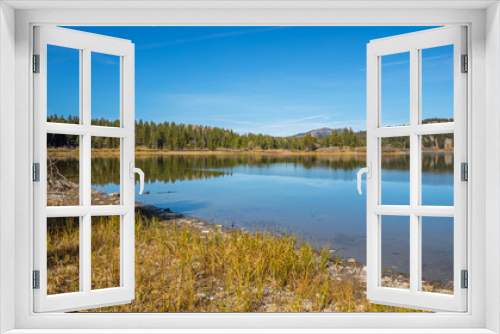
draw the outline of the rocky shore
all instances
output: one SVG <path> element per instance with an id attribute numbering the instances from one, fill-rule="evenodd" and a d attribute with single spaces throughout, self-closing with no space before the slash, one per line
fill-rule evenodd
<path id="1" fill-rule="evenodd" d="M 181 214 L 172 212 L 168 209 L 163 209 L 150 205 L 146 205 L 136 202 L 136 211 L 157 218 L 163 224 L 174 224 L 178 226 L 189 225 L 203 233 L 208 235 L 217 230 L 220 234 L 222 229 L 224 233 L 230 233 L 234 228 L 227 228 L 221 225 L 210 223 L 203 219 L 191 217 L 185 217 Z M 366 285 L 367 266 L 358 262 L 353 258 L 343 258 L 337 255 L 335 249 L 330 249 L 330 263 L 327 265 L 330 272 L 331 279 L 341 281 L 347 278 L 353 279 Z M 381 279 L 381 285 L 385 287 L 406 289 L 410 290 L 410 282 L 409 275 L 393 272 L 390 270 L 384 270 Z M 435 292 L 443 294 L 453 294 L 453 289 L 437 284 L 432 284 L 423 280 L 423 290 L 429 292 Z"/>
<path id="2" fill-rule="evenodd" d="M 137 202 L 134 209 L 144 217 L 158 221 L 158 225 L 167 227 L 180 226 L 186 226 L 207 238 L 214 234 L 228 236 L 234 232 L 234 228 L 227 227 L 209 222 L 203 219 L 184 216 L 180 213 L 176 213 L 167 208 L 161 208 Z M 345 259 L 338 255 L 335 249 L 329 250 L 327 268 L 330 279 L 341 282 L 347 280 L 354 281 L 358 284 L 366 285 L 366 278 L 367 270 L 366 266 L 358 262 L 353 258 Z M 63 178 L 56 177 L 52 174 L 48 181 L 47 196 L 47 205 L 52 206 L 69 205 L 79 205 L 79 193 L 78 184 L 70 182 Z M 410 284 L 408 275 L 400 274 L 385 270 L 381 278 L 381 286 L 396 288 L 409 289 Z M 119 205 L 121 196 L 117 193 L 107 194 L 98 190 L 92 189 L 92 205 Z M 425 282 L 424 291 L 452 294 L 453 290 L 447 287 Z M 263 301 L 265 310 L 272 312 L 281 310 L 274 310 L 272 292 Z M 356 311 L 364 312 L 366 307 L 361 301 L 366 301 L 366 292 L 363 288 L 363 293 L 358 296 L 360 304 Z M 333 305 L 331 310 L 326 308 L 325 312 L 333 312 L 337 311 Z M 203 296 L 196 296 L 202 299 Z"/>

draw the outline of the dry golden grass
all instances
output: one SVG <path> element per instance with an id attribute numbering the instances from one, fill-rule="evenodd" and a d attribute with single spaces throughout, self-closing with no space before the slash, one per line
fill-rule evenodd
<path id="1" fill-rule="evenodd" d="M 365 311 L 370 312 L 407 312 L 412 310 L 372 304 L 365 299 L 365 285 L 357 275 L 344 275 L 340 281 L 332 273 L 332 266 L 340 266 L 338 258 L 333 260 L 327 250 L 317 252 L 308 244 L 291 235 L 277 236 L 267 232 L 227 231 L 187 224 L 179 225 L 147 218 L 137 213 L 136 223 L 136 297 L 131 304 L 95 309 L 89 312 L 339 312 Z M 56 229 L 50 229 L 48 237 L 50 248 L 48 255 L 50 268 L 49 292 L 56 293 L 75 291 L 78 259 L 64 254 L 78 254 L 78 226 L 69 221 L 60 223 Z M 119 270 L 114 264 L 119 263 L 119 244 L 116 220 L 101 218 L 92 227 L 99 240 L 92 243 L 93 282 L 100 282 L 99 287 L 117 286 Z"/>
<path id="2" fill-rule="evenodd" d="M 79 291 L 79 218 L 72 217 L 70 218 L 48 218 L 47 223 L 47 291 L 48 295 Z"/>
<path id="3" fill-rule="evenodd" d="M 91 285 L 92 289 L 100 289 L 120 286 L 120 216 L 96 216 L 91 218 L 91 260 L 92 278 Z"/>

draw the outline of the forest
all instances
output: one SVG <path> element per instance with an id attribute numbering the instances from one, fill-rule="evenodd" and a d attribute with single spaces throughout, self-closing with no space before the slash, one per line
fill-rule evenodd
<path id="1" fill-rule="evenodd" d="M 182 151 L 187 150 L 273 150 L 277 149 L 288 150 L 311 151 L 323 148 L 353 148 L 366 146 L 366 131 L 355 132 L 351 128 L 335 129 L 330 136 L 313 137 L 310 133 L 300 137 L 277 137 L 268 135 L 251 133 L 239 134 L 231 130 L 217 127 L 166 122 L 158 123 L 151 121 L 145 121 L 136 119 L 135 133 L 136 146 L 154 150 Z M 431 136 L 423 136 L 422 144 L 425 149 L 445 149 L 453 147 L 453 134 L 444 134 Z M 59 148 L 63 147 L 73 149 L 77 147 L 79 142 L 78 136 L 54 134 L 47 134 L 47 148 Z M 386 150 L 404 150 L 409 149 L 409 137 L 395 137 L 382 139 L 382 147 Z M 121 141 L 116 138 L 92 137 L 92 147 L 96 149 L 115 149 L 119 147 Z M 47 118 L 47 122 L 67 123 L 78 124 L 80 120 L 76 117 L 63 117 L 54 115 Z M 117 127 L 120 121 L 111 121 L 104 119 L 93 119 L 91 125 Z M 434 118 L 423 120 L 423 124 L 454 121 L 452 119 Z"/>

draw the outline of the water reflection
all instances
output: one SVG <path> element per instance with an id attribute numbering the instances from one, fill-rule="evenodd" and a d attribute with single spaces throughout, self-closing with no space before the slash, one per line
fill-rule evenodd
<path id="1" fill-rule="evenodd" d="M 152 157 L 136 157 L 136 166 L 142 169 L 145 173 L 145 182 L 152 183 L 160 181 L 173 183 L 177 181 L 198 180 L 231 175 L 232 172 L 245 170 L 251 173 L 259 169 L 275 169 L 276 164 L 284 164 L 299 167 L 302 171 L 324 169 L 335 171 L 356 171 L 366 165 L 366 155 L 320 156 L 276 156 L 254 155 L 208 155 L 204 156 L 186 155 L 167 155 Z M 423 183 L 453 184 L 453 154 L 447 153 L 424 153 L 422 157 L 423 177 Z M 105 186 L 109 184 L 119 184 L 119 157 L 94 157 L 92 161 L 92 185 Z M 409 171 L 409 156 L 405 154 L 382 155 L 382 169 L 389 171 Z M 71 180 L 78 181 L 78 157 L 53 157 L 60 171 Z M 397 179 L 397 175 L 402 175 L 394 173 L 392 177 Z"/>

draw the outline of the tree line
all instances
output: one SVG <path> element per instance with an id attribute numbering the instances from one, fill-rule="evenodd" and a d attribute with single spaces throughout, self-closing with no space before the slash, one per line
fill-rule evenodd
<path id="1" fill-rule="evenodd" d="M 144 147 L 149 149 L 177 151 L 184 150 L 204 150 L 213 151 L 222 149 L 245 150 L 269 150 L 278 149 L 308 151 L 312 151 L 322 148 L 343 148 L 347 147 L 352 149 L 366 146 L 366 131 L 355 132 L 351 128 L 335 129 L 330 136 L 313 137 L 309 134 L 299 137 L 282 137 L 251 133 L 243 134 L 236 133 L 232 130 L 211 126 L 177 124 L 173 122 L 165 122 L 157 123 L 153 121 L 145 121 L 141 119 L 135 123 L 135 135 L 136 147 Z M 79 140 L 78 136 L 47 134 L 47 147 L 61 147 L 76 148 Z M 433 136 L 425 136 L 423 143 L 424 148 L 438 148 L 442 149 L 453 144 L 453 134 L 444 134 Z M 409 137 L 383 138 L 382 148 L 403 150 L 409 148 Z M 105 148 L 112 149 L 119 147 L 121 141 L 117 138 L 92 137 L 92 147 L 99 149 Z M 47 118 L 47 122 L 68 123 L 79 124 L 79 118 L 70 116 L 68 118 L 52 115 Z M 111 121 L 104 119 L 93 119 L 91 125 L 118 127 L 120 121 Z M 425 120 L 423 124 L 451 121 L 453 119 L 442 119 L 434 118 Z"/>

